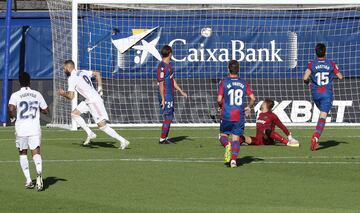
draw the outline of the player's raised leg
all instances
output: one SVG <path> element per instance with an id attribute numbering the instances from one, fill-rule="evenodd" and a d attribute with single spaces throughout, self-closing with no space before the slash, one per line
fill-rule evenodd
<path id="1" fill-rule="evenodd" d="M 120 143 L 120 147 L 118 148 L 123 150 L 125 149 L 129 146 L 130 142 L 128 141 L 117 133 L 117 132 L 108 125 L 104 119 L 103 121 L 99 122 L 98 125 L 99 129 L 111 137 L 119 141 Z"/>
<path id="2" fill-rule="evenodd" d="M 87 145 L 90 144 L 91 140 L 95 139 L 97 136 L 87 125 L 85 121 L 81 116 L 81 114 L 85 113 L 90 111 L 90 109 L 86 103 L 84 102 L 86 101 L 82 101 L 72 112 L 71 115 L 72 119 L 74 119 L 79 126 L 87 133 L 87 138 L 83 144 L 83 145 Z"/>
<path id="3" fill-rule="evenodd" d="M 88 105 L 90 109 L 91 114 L 93 118 L 97 124 L 100 130 L 102 131 L 111 137 L 119 141 L 120 143 L 119 149 L 124 149 L 128 147 L 130 143 L 130 142 L 123 137 L 121 136 L 113 129 L 106 123 L 109 119 L 107 112 L 104 105 L 103 100 L 92 103 L 89 103 Z"/>

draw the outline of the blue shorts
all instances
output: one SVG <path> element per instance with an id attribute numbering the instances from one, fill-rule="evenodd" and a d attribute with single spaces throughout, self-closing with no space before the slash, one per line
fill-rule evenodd
<path id="1" fill-rule="evenodd" d="M 332 98 L 326 97 L 320 97 L 318 98 L 314 98 L 313 100 L 315 104 L 320 111 L 320 112 L 324 112 L 329 113 L 330 109 L 331 111 L 332 105 L 332 100 L 333 102 Z"/>
<path id="2" fill-rule="evenodd" d="M 244 132 L 245 122 L 241 121 L 237 122 L 228 121 L 224 120 L 221 120 L 220 128 L 220 132 L 226 134 L 231 134 L 239 136 L 243 135 Z"/>
<path id="3" fill-rule="evenodd" d="M 159 105 L 160 107 L 160 114 L 164 115 L 163 114 L 171 115 L 175 112 L 174 111 L 173 101 L 165 101 L 165 106 L 163 110 L 161 104 L 161 101 Z"/>

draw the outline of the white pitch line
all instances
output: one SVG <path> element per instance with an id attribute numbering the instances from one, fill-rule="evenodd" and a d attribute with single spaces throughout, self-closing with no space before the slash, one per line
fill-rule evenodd
<path id="1" fill-rule="evenodd" d="M 85 137 L 77 137 L 59 138 L 47 138 L 43 136 L 42 139 L 43 140 L 51 141 L 64 140 L 81 140 Z M 200 139 L 211 139 L 215 141 L 219 140 L 218 139 L 217 136 L 211 137 L 200 137 L 197 136 L 193 137 L 188 137 L 185 139 L 183 140 Z M 352 136 L 323 136 L 320 138 L 360 138 L 360 135 L 354 135 Z M 153 137 L 127 137 L 125 138 L 132 139 L 156 139 L 160 138 L 155 136 Z M 107 137 L 103 137 L 105 138 L 98 138 L 95 140 L 111 140 L 111 138 Z M 0 141 L 3 140 L 9 141 L 10 140 L 15 140 L 15 138 L 3 138 L 5 139 L 0 139 Z M 309 138 L 309 136 L 298 136 L 295 138 Z M 171 141 L 171 138 L 170 139 Z M 321 141 L 320 142 L 321 144 Z"/>
<path id="2" fill-rule="evenodd" d="M 149 162 L 172 163 L 222 163 L 225 161 L 221 160 L 216 160 L 196 159 L 198 160 L 192 159 L 178 159 L 144 158 L 129 158 L 123 159 L 119 158 L 121 159 L 74 159 L 64 160 L 66 159 L 60 160 L 62 159 L 54 160 L 43 160 L 43 162 L 54 163 L 58 163 L 81 162 L 122 162 L 120 161 L 129 162 Z M 251 164 L 360 164 L 360 162 L 356 161 L 355 162 L 349 161 L 333 161 L 335 162 L 327 161 L 318 161 L 320 162 L 314 161 L 258 161 L 254 160 L 256 161 L 251 162 Z M 0 161 L 0 164 L 11 163 L 17 163 L 20 161 L 14 160 L 6 160 L 4 161 Z"/>
<path id="3" fill-rule="evenodd" d="M 128 128 L 120 128 L 115 127 L 114 129 L 121 131 L 159 131 L 160 127 L 150 127 Z M 172 127 L 172 131 L 178 131 L 176 130 L 183 131 L 183 130 L 190 131 L 195 131 L 213 129 L 219 129 L 219 127 Z M 343 130 L 341 129 L 348 130 L 360 130 L 360 127 L 354 126 L 356 127 L 352 126 L 347 127 L 345 126 L 334 127 L 328 126 L 330 127 L 326 127 L 326 129 Z M 71 132 L 70 130 L 58 128 L 44 128 L 43 126 L 42 131 L 46 131 Z M 303 130 L 301 129 L 307 130 L 311 130 L 315 127 L 311 126 L 304 127 L 298 126 L 292 126 L 291 129 L 298 129 Z M 10 127 L 6 127 L 3 129 L 0 128 L 0 132 L 5 132 L 14 131 L 14 128 Z M 245 129 L 255 129 L 255 127 L 248 127 Z M 91 128 L 95 130 L 97 129 L 95 128 Z"/>

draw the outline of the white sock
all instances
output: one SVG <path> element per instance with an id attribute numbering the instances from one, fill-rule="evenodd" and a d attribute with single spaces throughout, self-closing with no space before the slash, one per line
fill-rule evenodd
<path id="1" fill-rule="evenodd" d="M 87 135 L 89 135 L 93 133 L 91 129 L 89 128 L 84 120 L 81 116 L 75 115 L 72 114 L 71 116 L 82 129 L 86 131 Z"/>
<path id="2" fill-rule="evenodd" d="M 20 155 L 20 164 L 24 175 L 26 179 L 27 184 L 28 183 L 32 181 L 30 175 L 29 167 L 29 163 L 28 160 L 27 155 Z"/>
<path id="3" fill-rule="evenodd" d="M 123 142 L 127 140 L 121 136 L 113 129 L 110 126 L 106 125 L 105 126 L 100 128 L 100 130 L 101 130 L 110 136 L 123 143 Z"/>
<path id="4" fill-rule="evenodd" d="M 37 174 L 42 174 L 42 159 L 40 154 L 35 154 L 33 157 L 34 163 L 36 168 Z"/>

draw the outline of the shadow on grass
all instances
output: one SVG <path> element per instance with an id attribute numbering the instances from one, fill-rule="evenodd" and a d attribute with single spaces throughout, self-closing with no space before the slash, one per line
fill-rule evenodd
<path id="1" fill-rule="evenodd" d="M 76 145 L 81 147 L 92 148 L 96 148 L 94 149 L 102 147 L 103 148 L 117 148 L 116 144 L 118 144 L 118 142 L 91 142 L 89 145 L 85 145 L 77 143 L 73 143 L 71 144 Z"/>
<path id="2" fill-rule="evenodd" d="M 63 182 L 68 180 L 66 179 L 61 178 L 50 176 L 52 177 L 47 177 L 44 179 L 43 180 L 43 185 L 44 183 L 43 190 L 43 191 L 47 189 L 52 185 L 56 184 L 58 181 L 62 181 Z"/>
<path id="3" fill-rule="evenodd" d="M 239 158 L 237 159 L 237 163 L 238 167 L 248 164 L 252 163 L 253 162 L 260 161 L 264 161 L 264 159 L 258 158 L 251 156 L 245 156 L 241 158 Z M 230 161 L 229 163 L 225 163 L 226 166 L 230 166 Z"/>
<path id="4" fill-rule="evenodd" d="M 348 142 L 340 142 L 332 140 L 328 140 L 330 141 L 320 142 L 319 143 L 319 147 L 316 149 L 319 150 L 325 149 L 337 146 L 341 144 L 348 144 Z"/>
<path id="5" fill-rule="evenodd" d="M 193 140 L 188 137 L 190 136 L 179 136 L 177 137 L 169 138 L 168 140 L 171 142 L 175 143 L 180 142 L 182 142 L 186 140 L 191 140 L 189 141 Z"/>
<path id="6" fill-rule="evenodd" d="M 237 164 L 238 166 L 242 166 L 246 164 L 249 164 L 253 162 L 260 161 L 264 161 L 264 159 L 258 158 L 251 156 L 245 156 L 241 158 L 238 158 L 237 160 Z"/>
<path id="7" fill-rule="evenodd" d="M 91 142 L 88 146 L 92 148 L 96 148 L 100 147 L 107 148 L 118 148 L 114 145 L 119 143 L 114 142 Z"/>

